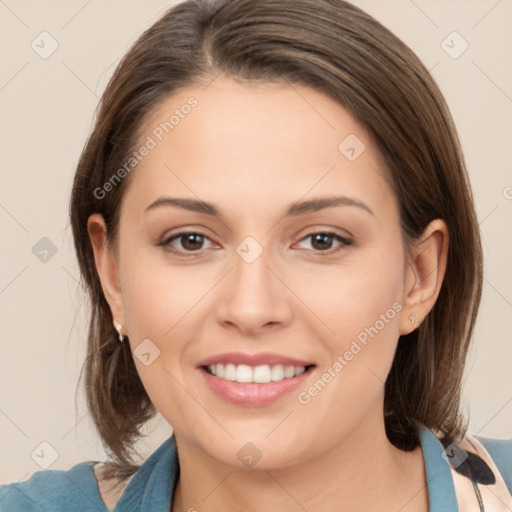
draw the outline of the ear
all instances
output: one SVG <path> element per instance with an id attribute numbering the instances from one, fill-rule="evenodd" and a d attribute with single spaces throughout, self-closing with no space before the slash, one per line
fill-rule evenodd
<path id="1" fill-rule="evenodd" d="M 105 297 L 110 307 L 114 320 L 122 325 L 120 332 L 126 335 L 126 326 L 119 275 L 118 262 L 106 243 L 106 225 L 102 214 L 95 213 L 90 216 L 88 220 L 87 226 L 94 253 L 95 263 Z"/>
<path id="2" fill-rule="evenodd" d="M 410 246 L 410 254 L 407 259 L 406 264 L 404 296 L 402 303 L 403 307 L 400 322 L 400 335 L 408 334 L 417 328 L 433 307 L 439 294 L 446 270 L 449 241 L 449 233 L 445 222 L 440 219 L 435 219 L 427 227 L 415 243 Z"/>

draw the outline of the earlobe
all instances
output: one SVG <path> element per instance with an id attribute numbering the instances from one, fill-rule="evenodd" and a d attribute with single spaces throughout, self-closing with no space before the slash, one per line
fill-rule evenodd
<path id="1" fill-rule="evenodd" d="M 122 294 L 119 279 L 119 274 L 118 263 L 115 257 L 109 249 L 106 242 L 106 226 L 102 214 L 95 213 L 89 217 L 87 225 L 88 231 L 94 254 L 95 263 L 105 297 L 110 307 L 114 320 L 120 324 L 125 325 L 125 318 L 122 299 Z"/>
<path id="2" fill-rule="evenodd" d="M 434 306 L 440 291 L 446 270 L 449 241 L 448 228 L 443 220 L 435 219 L 427 227 L 414 245 L 410 246 L 410 254 L 407 260 L 403 304 L 403 312 L 400 324 L 400 335 L 408 334 L 418 327 Z"/>

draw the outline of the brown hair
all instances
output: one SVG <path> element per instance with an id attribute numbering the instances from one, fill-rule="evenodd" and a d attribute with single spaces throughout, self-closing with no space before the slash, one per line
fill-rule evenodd
<path id="1" fill-rule="evenodd" d="M 135 473 L 134 453 L 141 426 L 157 413 L 139 378 L 128 343 L 119 342 L 97 273 L 86 223 L 91 213 L 101 213 L 106 221 L 108 245 L 115 253 L 120 203 L 130 176 L 126 176 L 103 198 L 94 193 L 108 181 L 136 148 L 138 132 L 147 114 L 176 90 L 223 73 L 236 80 L 279 80 L 311 86 L 343 105 L 368 131 L 390 173 L 400 210 L 402 234 L 406 245 L 414 243 L 432 219 L 444 219 L 450 234 L 447 269 L 437 302 L 421 325 L 411 333 L 400 337 L 392 368 L 385 384 L 385 424 L 389 441 L 405 451 L 418 446 L 418 422 L 439 432 L 448 441 L 464 435 L 466 427 L 458 408 L 464 364 L 480 301 L 482 285 L 482 249 L 472 194 L 457 133 L 441 92 L 420 60 L 404 43 L 368 14 L 343 0 L 188 0 L 171 8 L 139 38 L 119 64 L 102 97 L 95 124 L 79 160 L 70 201 L 70 217 L 79 266 L 91 303 L 87 358 L 83 368 L 88 406 L 111 461 L 106 474 L 123 478 Z"/>

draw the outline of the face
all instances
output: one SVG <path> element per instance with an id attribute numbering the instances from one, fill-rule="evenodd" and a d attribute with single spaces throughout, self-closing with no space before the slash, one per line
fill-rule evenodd
<path id="1" fill-rule="evenodd" d="M 399 335 L 404 333 L 402 303 L 408 286 L 398 207 L 375 148 L 364 128 L 342 107 L 319 92 L 304 86 L 273 83 L 242 85 L 221 76 L 208 86 L 191 86 L 167 99 L 150 114 L 140 132 L 140 146 L 149 147 L 133 171 L 121 205 L 118 270 L 121 297 L 115 315 L 129 338 L 137 369 L 152 402 L 173 428 L 178 440 L 225 464 L 244 467 L 244 456 L 262 454 L 258 468 L 284 467 L 318 455 L 363 431 L 368 434 L 383 418 L 384 381 L 390 369 Z M 170 199 L 189 200 L 181 207 Z M 327 206 L 321 201 L 342 198 Z"/>

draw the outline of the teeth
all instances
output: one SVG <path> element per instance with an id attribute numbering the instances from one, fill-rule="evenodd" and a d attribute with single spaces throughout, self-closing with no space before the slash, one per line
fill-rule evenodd
<path id="1" fill-rule="evenodd" d="M 291 378 L 298 376 L 305 372 L 305 366 L 296 367 L 291 365 L 284 365 L 280 364 L 272 366 L 264 365 L 253 367 L 244 364 L 236 365 L 230 363 L 226 364 L 217 363 L 213 365 L 208 366 L 209 371 L 214 375 L 225 380 L 234 381 L 241 383 L 267 383 L 273 381 L 278 381 Z"/>
<path id="2" fill-rule="evenodd" d="M 284 369 L 284 377 L 286 378 L 290 378 L 294 377 L 295 373 L 295 369 L 294 366 L 285 366 Z"/>
<path id="3" fill-rule="evenodd" d="M 266 383 L 271 382 L 271 368 L 267 365 L 261 365 L 263 366 L 258 366 L 254 368 L 253 373 L 253 381 L 257 383 Z"/>
<path id="4" fill-rule="evenodd" d="M 277 365 L 272 367 L 271 372 L 271 377 L 272 381 L 278 381 L 284 379 L 285 375 L 284 370 L 284 366 L 282 365 Z"/>
<path id="5" fill-rule="evenodd" d="M 223 378 L 230 381 L 235 381 L 236 379 L 236 369 L 235 365 L 231 364 L 227 364 L 224 369 L 224 374 Z M 217 364 L 217 368 L 218 367 L 223 365 Z"/>
<path id="6" fill-rule="evenodd" d="M 242 383 L 249 383 L 253 381 L 253 370 L 250 366 L 244 365 L 238 365 L 236 369 L 236 381 Z"/>

